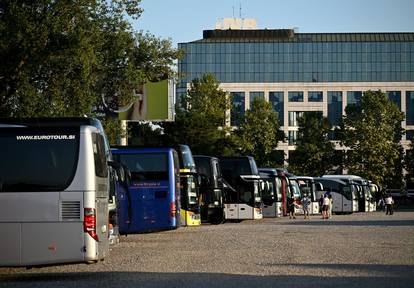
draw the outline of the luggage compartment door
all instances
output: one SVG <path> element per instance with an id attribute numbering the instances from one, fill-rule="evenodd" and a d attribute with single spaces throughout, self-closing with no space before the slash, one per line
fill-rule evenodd
<path id="1" fill-rule="evenodd" d="M 22 244 L 21 257 L 23 265 L 50 264 L 59 263 L 82 262 L 84 261 L 84 243 L 83 222 L 73 222 L 71 223 L 22 223 Z"/>
<path id="2" fill-rule="evenodd" d="M 21 235 L 20 224 L 16 223 L 0 223 L 1 238 L 0 241 L 0 266 L 18 266 L 20 263 L 20 259 L 21 255 L 20 253 Z"/>

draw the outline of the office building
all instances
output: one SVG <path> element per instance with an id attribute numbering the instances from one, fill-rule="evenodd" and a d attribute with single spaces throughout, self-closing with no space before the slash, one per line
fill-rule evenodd
<path id="1" fill-rule="evenodd" d="M 278 113 L 281 126 L 288 139 L 286 143 L 279 143 L 278 148 L 289 155 L 289 151 L 294 150 L 298 131 L 297 120 L 304 111 L 320 111 L 334 126 L 340 120 L 348 104 L 360 101 L 363 92 L 367 90 L 380 90 L 387 93 L 389 97 L 406 115 L 406 119 L 401 125 L 408 131 L 401 141 L 406 150 L 414 132 L 414 33 L 298 33 L 293 29 L 252 29 L 252 22 L 249 18 L 249 29 L 225 29 L 204 30 L 202 39 L 186 43 L 180 43 L 179 48 L 185 50 L 185 57 L 179 61 L 178 67 L 181 78 L 177 86 L 177 97 L 186 92 L 192 79 L 201 77 L 206 73 L 214 74 L 221 84 L 221 88 L 232 94 L 233 104 L 232 115 L 245 112 L 255 97 L 262 97 L 271 103 L 274 109 Z M 230 123 L 237 126 L 237 119 L 233 116 Z M 243 23 L 235 21 L 240 28 Z"/>

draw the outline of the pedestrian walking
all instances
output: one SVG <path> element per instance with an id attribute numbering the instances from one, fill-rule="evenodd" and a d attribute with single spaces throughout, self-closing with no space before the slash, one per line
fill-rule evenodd
<path id="1" fill-rule="evenodd" d="M 333 198 L 331 194 L 329 192 L 328 197 L 329 201 L 328 208 L 328 218 L 331 219 L 332 217 L 333 200 Z"/>
<path id="2" fill-rule="evenodd" d="M 391 194 L 387 194 L 389 195 L 385 198 L 386 210 L 386 215 L 393 215 L 393 207 L 394 201 Z"/>
<path id="3" fill-rule="evenodd" d="M 305 194 L 301 201 L 302 206 L 304 213 L 304 219 L 309 219 L 309 207 L 311 202 L 307 195 L 308 194 Z"/>
<path id="4" fill-rule="evenodd" d="M 328 212 L 330 200 L 329 201 L 328 195 L 324 195 L 322 209 L 322 219 L 328 219 Z"/>
<path id="5" fill-rule="evenodd" d="M 324 195 L 322 194 L 319 199 L 318 201 L 319 207 L 319 213 L 323 213 L 322 212 L 323 201 Z"/>
<path id="6" fill-rule="evenodd" d="M 295 198 L 293 197 L 289 198 L 288 199 L 288 208 L 289 218 L 291 219 L 293 219 L 291 218 L 296 219 L 295 214 Z"/>

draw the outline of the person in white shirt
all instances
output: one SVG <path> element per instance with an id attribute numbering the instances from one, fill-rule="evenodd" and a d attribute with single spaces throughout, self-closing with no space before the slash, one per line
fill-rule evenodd
<path id="1" fill-rule="evenodd" d="M 386 215 L 393 215 L 393 206 L 394 202 L 392 198 L 391 194 L 387 194 L 389 195 L 385 198 L 386 210 Z"/>
<path id="2" fill-rule="evenodd" d="M 323 201 L 322 212 L 322 218 L 324 219 L 328 219 L 328 212 L 330 201 L 328 197 L 328 195 L 324 195 Z"/>

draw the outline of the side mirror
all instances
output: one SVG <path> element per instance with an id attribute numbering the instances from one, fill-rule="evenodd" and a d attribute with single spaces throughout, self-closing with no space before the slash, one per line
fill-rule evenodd
<path id="1" fill-rule="evenodd" d="M 116 171 L 116 175 L 117 175 L 119 181 L 124 182 L 125 182 L 126 178 L 125 171 L 123 165 L 117 162 L 113 161 L 108 161 L 108 165 Z"/>
<path id="2" fill-rule="evenodd" d="M 316 191 L 323 191 L 323 185 L 321 183 L 317 182 L 316 181 L 315 186 Z"/>

